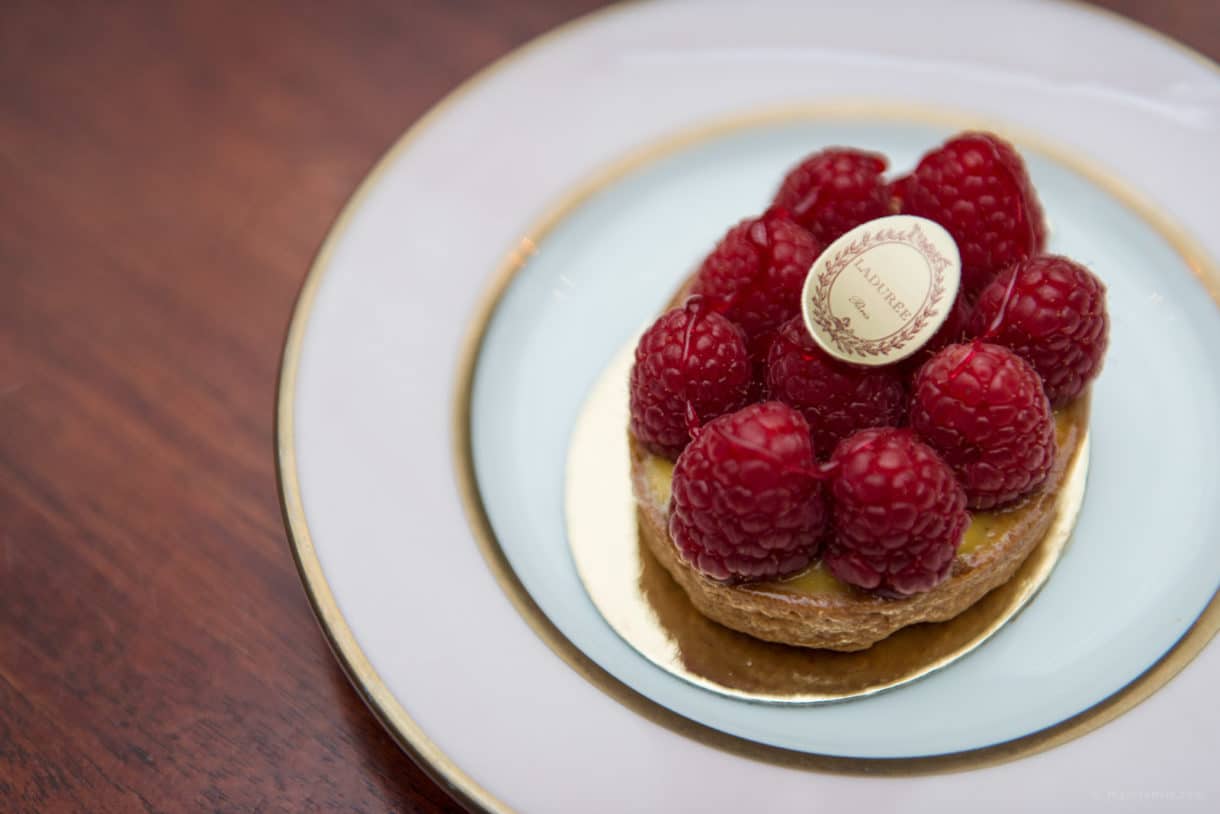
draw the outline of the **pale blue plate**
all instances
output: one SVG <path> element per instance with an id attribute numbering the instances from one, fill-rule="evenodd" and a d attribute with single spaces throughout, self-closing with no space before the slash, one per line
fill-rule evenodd
<path id="1" fill-rule="evenodd" d="M 763 209 L 786 168 L 812 150 L 841 143 L 884 151 L 901 171 L 951 131 L 922 124 L 862 121 L 798 121 L 739 130 L 678 149 L 601 188 L 540 237 L 537 252 L 511 282 L 492 319 L 478 363 L 472 398 L 472 442 L 478 485 L 498 542 L 527 591 L 567 638 L 616 678 L 665 707 L 708 726 L 759 742 L 817 754 L 866 757 L 913 757 L 976 749 L 1027 735 L 1082 712 L 1131 682 L 1172 647 L 1215 594 L 1220 576 L 1220 547 L 1217 543 L 1220 377 L 1214 358 L 1220 339 L 1216 306 L 1171 238 L 1086 174 L 1021 144 L 1053 229 L 1049 248 L 1090 265 L 1108 284 L 1112 341 L 1104 373 L 1094 388 L 1090 485 L 1074 538 L 1047 585 L 1024 612 L 974 654 L 922 681 L 878 696 L 822 707 L 771 707 L 720 697 L 686 684 L 652 665 L 616 636 L 585 595 L 565 542 L 563 495 L 564 463 L 570 431 L 586 393 L 612 354 L 657 313 L 680 281 L 733 222 Z"/>

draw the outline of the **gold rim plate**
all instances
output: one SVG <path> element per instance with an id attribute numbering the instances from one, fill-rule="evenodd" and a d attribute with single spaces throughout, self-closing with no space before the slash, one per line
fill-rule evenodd
<path id="1" fill-rule="evenodd" d="M 668 729 L 733 754 L 796 769 L 873 776 L 904 776 L 961 771 L 995 765 L 1058 746 L 1106 724 L 1145 700 L 1181 671 L 1220 630 L 1220 595 L 1216 596 L 1171 650 L 1130 684 L 1096 705 L 1056 725 L 1013 741 L 963 753 L 904 759 L 859 759 L 809 754 L 757 744 L 690 721 L 658 705 L 616 680 L 569 643 L 532 601 L 509 566 L 495 539 L 475 485 L 469 433 L 471 383 L 479 348 L 495 305 L 535 246 L 536 237 L 523 239 L 517 252 L 505 262 L 476 312 L 462 357 L 454 401 L 454 444 L 458 484 L 476 541 L 509 599 L 538 635 L 577 673 L 631 710 Z M 543 35 L 472 76 L 413 125 L 376 164 L 337 217 L 306 276 L 293 310 L 281 358 L 275 419 L 275 451 L 280 502 L 292 554 L 322 632 L 352 684 L 390 734 L 413 759 L 464 806 L 473 811 L 508 812 L 512 810 L 455 764 L 414 720 L 373 669 L 339 609 L 311 539 L 300 490 L 294 430 L 294 399 L 302 346 L 317 293 L 339 239 L 384 174 L 420 136 L 475 89 L 519 59 L 600 18 L 628 10 L 634 3 L 621 3 L 578 18 Z M 607 182 L 654 156 L 721 132 L 804 115 L 880 114 L 874 107 L 841 105 L 831 110 L 822 108 L 776 111 L 703 128 L 620 161 L 586 185 L 539 226 L 534 235 L 545 233 L 570 208 Z M 1215 299 L 1220 302 L 1220 280 L 1199 248 L 1132 191 L 1081 159 L 1069 163 L 1110 190 L 1157 227 L 1183 254 Z M 1088 10 L 1123 22 L 1218 71 L 1219 65 L 1154 30 L 1090 6 Z M 978 124 L 976 119 L 963 115 L 937 115 L 939 124 Z M 897 118 L 926 117 L 927 111 L 901 110 L 887 108 Z"/>

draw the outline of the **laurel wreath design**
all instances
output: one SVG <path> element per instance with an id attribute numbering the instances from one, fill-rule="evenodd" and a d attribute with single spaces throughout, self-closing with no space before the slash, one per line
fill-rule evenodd
<path id="1" fill-rule="evenodd" d="M 885 228 L 865 232 L 842 248 L 827 262 L 824 273 L 820 275 L 812 296 L 812 319 L 822 331 L 843 353 L 859 357 L 887 356 L 904 346 L 918 335 L 931 319 L 939 313 L 937 309 L 945 294 L 944 272 L 951 262 L 932 243 L 922 231 L 917 223 L 908 230 Z M 832 286 L 839 274 L 854 260 L 869 250 L 886 243 L 899 243 L 910 246 L 920 252 L 932 268 L 932 287 L 924 305 L 911 321 L 899 331 L 879 339 L 865 340 L 855 335 L 850 329 L 850 318 L 835 317 L 831 312 L 829 299 Z"/>

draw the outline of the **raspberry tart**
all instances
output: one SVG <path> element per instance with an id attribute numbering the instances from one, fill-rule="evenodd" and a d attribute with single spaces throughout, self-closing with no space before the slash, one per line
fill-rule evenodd
<path id="1" fill-rule="evenodd" d="M 925 155 L 910 174 L 887 182 L 884 155 L 837 147 L 808 156 L 785 177 L 770 209 L 731 228 L 639 341 L 630 383 L 632 481 L 642 542 L 705 617 L 766 641 L 843 651 L 862 650 L 906 626 L 952 619 L 1011 578 L 1042 540 L 1055 517 L 1059 490 L 1087 435 L 1090 383 L 1100 372 L 1109 337 L 1104 285 L 1090 270 L 1070 259 L 1043 253 L 1046 234 L 1041 205 L 1017 150 L 993 133 L 962 133 Z M 865 367 L 836 359 L 818 345 L 801 316 L 801 285 L 825 246 L 859 225 L 897 212 L 939 222 L 960 249 L 962 285 L 941 326 L 917 352 L 889 363 Z"/>

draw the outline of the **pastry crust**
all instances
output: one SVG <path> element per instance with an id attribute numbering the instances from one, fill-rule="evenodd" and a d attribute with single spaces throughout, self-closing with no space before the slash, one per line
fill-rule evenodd
<path id="1" fill-rule="evenodd" d="M 1088 391 L 1066 408 L 1056 413 L 1058 452 L 1050 475 L 1040 491 L 999 512 L 975 513 L 966 539 L 986 538 L 983 543 L 958 552 L 949 577 L 930 591 L 902 599 L 883 598 L 843 584 L 826 574 L 820 576 L 825 589 L 810 592 L 801 589 L 801 577 L 779 582 L 728 585 L 708 579 L 682 560 L 668 533 L 668 488 L 658 490 L 655 472 L 661 462 L 630 438 L 631 466 L 641 538 L 653 555 L 678 583 L 698 610 L 716 622 L 763 640 L 806 647 L 846 651 L 862 650 L 904 627 L 918 623 L 944 621 L 957 616 L 995 588 L 1008 581 L 1045 536 L 1055 516 L 1060 486 L 1085 437 L 1089 410 Z"/>

